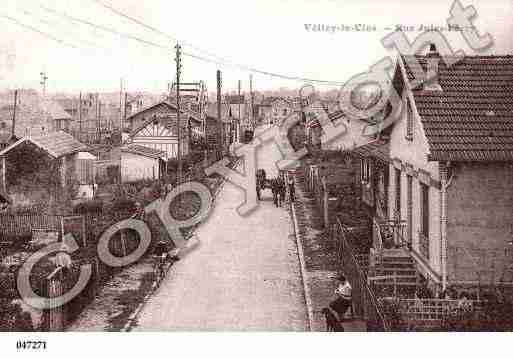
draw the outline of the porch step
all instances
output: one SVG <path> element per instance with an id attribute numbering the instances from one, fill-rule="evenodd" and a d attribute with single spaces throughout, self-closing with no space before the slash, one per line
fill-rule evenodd
<path id="1" fill-rule="evenodd" d="M 406 275 L 410 275 L 416 278 L 417 272 L 414 268 L 375 268 L 372 272 L 376 274 L 374 275 L 393 275 L 395 274 L 403 276 Z"/>
<path id="2" fill-rule="evenodd" d="M 384 255 L 383 257 L 382 255 L 381 261 L 384 263 L 409 263 L 413 264 L 414 263 L 414 259 L 412 257 L 408 256 L 390 256 Z"/>

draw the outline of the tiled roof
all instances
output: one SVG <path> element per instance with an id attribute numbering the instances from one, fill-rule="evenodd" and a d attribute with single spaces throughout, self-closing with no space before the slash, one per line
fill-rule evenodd
<path id="1" fill-rule="evenodd" d="M 43 135 L 30 137 L 29 139 L 42 148 L 54 157 L 58 158 L 62 156 L 74 153 L 89 150 L 88 146 L 78 141 L 74 137 L 67 133 L 63 131 L 59 131 Z"/>
<path id="2" fill-rule="evenodd" d="M 59 131 L 41 135 L 24 137 L 12 144 L 6 147 L 4 150 L 0 151 L 0 155 L 3 155 L 24 142 L 30 142 L 32 143 L 46 152 L 51 156 L 55 158 L 59 158 L 65 155 L 76 153 L 76 152 L 87 151 L 89 147 L 75 139 L 74 137 L 63 131 Z"/>
<path id="3" fill-rule="evenodd" d="M 448 69 L 442 58 L 438 63 L 438 81 L 443 91 L 425 90 L 420 86 L 413 90 L 414 99 L 430 148 L 429 160 L 478 161 L 513 161 L 513 56 L 476 56 L 465 58 Z M 402 56 L 409 80 L 413 80 L 412 67 L 407 65 L 412 56 Z M 428 56 L 416 56 L 425 72 L 427 67 Z"/>
<path id="4" fill-rule="evenodd" d="M 351 151 L 356 154 L 362 157 L 373 157 L 384 162 L 390 162 L 390 147 L 388 142 L 377 140 L 376 141 L 370 142 L 364 145 L 355 148 Z"/>
<path id="5" fill-rule="evenodd" d="M 133 118 L 137 117 L 146 112 L 151 112 L 154 110 L 160 110 L 164 107 L 164 111 L 168 111 L 169 108 L 170 109 L 176 112 L 177 108 L 175 104 L 168 101 L 160 101 L 162 102 L 155 103 L 146 107 L 135 113 L 134 113 L 127 117 L 126 121 L 130 121 Z M 187 111 L 185 111 L 182 107 L 180 113 L 184 115 L 188 115 L 189 116 L 197 121 L 201 121 L 197 115 L 191 112 Z"/>
<path id="6" fill-rule="evenodd" d="M 155 149 L 135 144 L 128 144 L 130 145 L 123 146 L 121 149 L 122 152 L 125 152 L 139 155 L 143 156 L 157 159 L 165 156 L 165 152 L 163 151 L 159 151 Z"/>

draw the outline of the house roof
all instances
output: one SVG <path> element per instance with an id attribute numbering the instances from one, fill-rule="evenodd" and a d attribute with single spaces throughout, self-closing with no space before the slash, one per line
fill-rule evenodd
<path id="1" fill-rule="evenodd" d="M 513 161 L 513 56 L 471 56 L 464 58 L 449 68 L 442 59 L 438 63 L 438 81 L 443 91 L 425 90 L 421 86 L 412 90 L 415 103 L 430 149 L 429 160 L 476 161 Z M 402 56 L 409 82 L 413 79 L 411 60 L 412 56 Z M 427 60 L 431 55 L 416 57 L 425 72 L 427 68 Z"/>
<path id="2" fill-rule="evenodd" d="M 87 151 L 89 148 L 64 131 L 59 131 L 43 135 L 35 136 L 30 136 L 24 137 L 0 151 L 0 156 L 5 154 L 22 143 L 28 142 L 32 143 L 46 152 L 54 158 L 59 158 L 66 155 L 83 151 Z"/>
<path id="3" fill-rule="evenodd" d="M 122 147 L 121 146 L 121 151 L 123 152 L 130 153 L 147 157 L 157 159 L 164 157 L 165 157 L 165 152 L 161 151 L 151 148 L 135 144 L 129 144 Z"/>
<path id="4" fill-rule="evenodd" d="M 226 98 L 227 102 L 231 104 L 243 104 L 245 103 L 245 99 L 244 95 L 227 95 Z"/>
<path id="5" fill-rule="evenodd" d="M 130 121 L 133 118 L 145 112 L 147 112 L 155 109 L 159 107 L 166 106 L 174 110 L 174 111 L 178 111 L 176 105 L 168 101 L 160 101 L 144 108 L 137 112 L 127 117 L 126 121 Z M 195 114 L 189 111 L 185 111 L 181 109 L 180 113 L 187 115 L 191 118 L 201 123 L 201 119 Z"/>
<path id="6" fill-rule="evenodd" d="M 390 162 L 390 150 L 389 141 L 375 140 L 364 145 L 357 147 L 352 150 L 355 154 L 361 157 L 372 157 L 377 159 L 383 162 Z"/>

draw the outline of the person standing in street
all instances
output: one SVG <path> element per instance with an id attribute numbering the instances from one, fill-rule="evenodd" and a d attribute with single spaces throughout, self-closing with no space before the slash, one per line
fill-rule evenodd
<path id="1" fill-rule="evenodd" d="M 293 176 L 289 174 L 287 182 L 288 187 L 289 191 L 289 195 L 290 201 L 291 203 L 295 201 L 295 184 Z"/>
<path id="2" fill-rule="evenodd" d="M 273 197 L 273 201 L 276 207 L 280 206 L 279 205 L 278 200 L 278 190 L 279 192 L 277 180 L 278 179 L 274 178 L 271 181 L 271 189 Z"/>

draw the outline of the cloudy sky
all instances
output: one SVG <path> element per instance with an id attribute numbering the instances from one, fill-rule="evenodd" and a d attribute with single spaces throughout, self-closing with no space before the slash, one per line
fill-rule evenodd
<path id="1" fill-rule="evenodd" d="M 363 71 L 383 57 L 394 54 L 383 48 L 379 40 L 397 25 L 413 28 L 405 34 L 413 41 L 421 24 L 445 26 L 452 0 L 409 1 L 391 0 L 201 0 L 47 0 L 2 0 L 0 50 L 0 90 L 16 88 L 40 88 L 40 71 L 46 71 L 48 78 L 47 91 L 117 91 L 122 76 L 127 90 L 164 91 L 175 74 L 173 46 L 178 38 L 185 53 L 193 55 L 183 57 L 183 81 L 205 80 L 210 91 L 215 90 L 215 69 L 223 70 L 223 87 L 234 90 L 240 78 L 244 90 L 248 89 L 250 72 L 233 66 L 239 64 L 258 70 L 289 76 L 342 82 Z M 462 0 L 463 5 L 474 5 L 478 13 L 474 23 L 481 33 L 490 32 L 495 43 L 488 53 L 513 54 L 513 2 L 509 0 Z M 267 89 L 283 87 L 294 88 L 303 83 L 253 72 L 254 88 Z M 472 53 L 458 32 L 445 32 L 452 46 Z M 305 24 L 322 24 L 347 28 L 343 31 L 328 32 L 307 30 Z M 109 10 L 103 3 L 140 22 L 136 23 Z M 352 31 L 356 23 L 372 31 Z"/>

